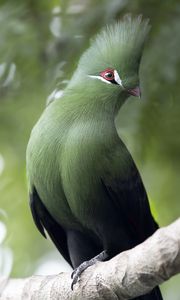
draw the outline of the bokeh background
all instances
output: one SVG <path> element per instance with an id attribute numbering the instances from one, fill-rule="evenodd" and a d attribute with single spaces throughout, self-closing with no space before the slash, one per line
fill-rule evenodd
<path id="1" fill-rule="evenodd" d="M 140 14 L 149 18 L 152 26 L 148 42 L 147 42 L 140 70 L 141 78 L 142 98 L 140 102 L 131 96 L 117 117 L 117 127 L 121 136 L 131 152 L 142 175 L 151 203 L 152 211 L 161 226 L 168 224 L 180 216 L 180 76 L 180 4 L 179 0 L 80 0 L 53 0 L 49 1 L 39 0 L 0 0 L 0 7 L 0 274 L 16 277 L 23 277 L 35 274 L 51 274 L 70 269 L 57 252 L 51 242 L 43 239 L 34 226 L 28 205 L 25 163 L 25 152 L 31 129 L 45 107 L 47 98 L 60 96 L 74 70 L 83 51 L 88 47 L 90 39 L 96 34 L 101 27 L 120 19 L 125 13 Z M 165 300 L 180 300 L 180 276 L 176 276 L 161 286 Z"/>

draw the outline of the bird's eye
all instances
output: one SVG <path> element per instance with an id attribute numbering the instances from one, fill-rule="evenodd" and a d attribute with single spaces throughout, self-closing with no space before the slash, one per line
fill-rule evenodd
<path id="1" fill-rule="evenodd" d="M 105 73 L 104 77 L 105 77 L 109 79 L 110 77 L 110 80 L 113 76 L 113 74 L 109 72 Z"/>
<path id="2" fill-rule="evenodd" d="M 114 70 L 112 69 L 107 69 L 105 70 L 101 72 L 100 71 L 100 76 L 106 80 L 109 81 L 113 81 L 114 79 Z"/>

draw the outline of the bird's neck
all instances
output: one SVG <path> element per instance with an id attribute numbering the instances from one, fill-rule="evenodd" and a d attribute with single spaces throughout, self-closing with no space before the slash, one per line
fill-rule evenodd
<path id="1" fill-rule="evenodd" d="M 85 85 L 83 89 L 82 86 L 77 86 L 71 90 L 71 89 L 66 92 L 70 94 L 71 104 L 69 101 L 69 107 L 72 106 L 72 110 L 76 115 L 76 111 L 79 118 L 81 115 L 83 119 L 91 119 L 98 120 L 96 119 L 110 121 L 114 123 L 115 118 L 120 108 L 124 103 L 128 95 L 121 93 L 117 90 L 112 92 L 112 88 L 106 89 L 102 89 L 102 85 L 97 85 L 95 90 L 91 85 Z"/>
<path id="2" fill-rule="evenodd" d="M 120 139 L 119 139 L 115 125 L 115 118 L 121 104 L 123 100 L 111 96 L 107 97 L 107 95 L 100 95 L 97 93 L 93 93 L 86 95 L 82 93 L 77 93 L 76 101 L 69 97 L 68 103 L 67 108 L 69 112 L 68 115 L 71 116 L 72 125 L 69 133 L 69 137 L 71 141 L 72 145 L 76 145 L 79 149 L 79 153 L 84 153 L 88 155 L 100 153 L 106 149 L 106 153 L 110 151 L 115 145 L 119 143 Z M 73 98 L 75 95 L 73 92 Z"/>

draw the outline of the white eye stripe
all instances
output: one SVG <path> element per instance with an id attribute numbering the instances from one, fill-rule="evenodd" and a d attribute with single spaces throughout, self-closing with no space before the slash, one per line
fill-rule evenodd
<path id="1" fill-rule="evenodd" d="M 101 76 L 87 75 L 90 77 L 96 79 L 98 79 L 108 84 L 112 84 L 110 81 L 106 80 L 102 77 Z"/>
<path id="2" fill-rule="evenodd" d="M 117 71 L 115 69 L 114 72 L 114 78 L 117 83 L 122 86 L 124 86 L 122 84 L 122 80 L 121 80 L 119 75 Z"/>
<path id="3" fill-rule="evenodd" d="M 116 82 L 118 84 L 123 87 L 121 78 L 120 77 L 117 71 L 118 70 L 114 70 L 114 79 Z M 98 79 L 108 84 L 112 84 L 112 82 L 105 79 L 101 76 L 91 75 L 87 75 L 91 78 Z"/>

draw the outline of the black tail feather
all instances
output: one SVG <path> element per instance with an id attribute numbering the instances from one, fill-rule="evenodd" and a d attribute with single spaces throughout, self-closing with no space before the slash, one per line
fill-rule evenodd
<path id="1" fill-rule="evenodd" d="M 61 254 L 70 265 L 72 266 L 67 245 L 67 240 L 66 233 L 62 226 L 58 223 L 56 221 L 50 214 L 41 200 L 35 188 L 34 187 L 33 192 L 30 196 L 30 205 L 33 218 L 36 225 L 41 234 L 46 238 L 45 232 L 44 229 L 45 229 L 53 242 Z"/>

